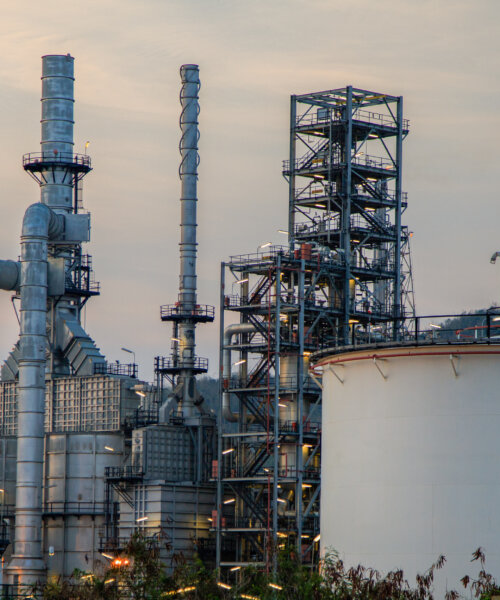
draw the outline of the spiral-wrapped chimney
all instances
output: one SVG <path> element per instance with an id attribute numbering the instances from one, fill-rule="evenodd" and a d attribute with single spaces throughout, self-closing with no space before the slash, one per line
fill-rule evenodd
<path id="1" fill-rule="evenodd" d="M 181 137 L 179 148 L 181 159 L 179 174 L 181 182 L 181 225 L 179 290 L 177 304 L 161 306 L 161 315 L 162 321 L 173 321 L 172 354 L 170 358 L 156 357 L 156 371 L 176 377 L 173 395 L 178 403 L 178 411 L 185 417 L 192 417 L 199 413 L 198 408 L 204 400 L 196 389 L 194 375 L 208 371 L 208 363 L 206 359 L 195 357 L 195 329 L 197 323 L 214 321 L 214 307 L 197 304 L 197 283 L 196 268 L 197 246 L 196 234 L 197 228 L 197 187 L 199 158 L 198 149 L 199 132 L 198 127 L 200 78 L 198 65 L 188 64 L 182 66 L 180 70 L 182 86 L 180 95 L 181 111 L 180 123 Z"/>

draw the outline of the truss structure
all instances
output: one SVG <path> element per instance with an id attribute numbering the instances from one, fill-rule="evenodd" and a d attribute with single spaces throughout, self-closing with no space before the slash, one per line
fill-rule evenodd
<path id="1" fill-rule="evenodd" d="M 405 318 L 414 314 L 413 289 L 409 248 L 410 234 L 400 221 L 408 199 L 402 189 L 402 143 L 409 130 L 408 122 L 403 117 L 403 98 L 347 87 L 342 89 L 291 97 L 290 154 L 282 169 L 289 186 L 288 246 L 262 246 L 256 254 L 235 256 L 222 265 L 220 330 L 221 392 L 218 457 L 213 473 L 218 485 L 218 500 L 212 523 L 217 534 L 216 563 L 230 577 L 242 566 L 256 563 L 270 570 L 275 566 L 276 551 L 285 545 L 294 546 L 303 563 L 312 567 L 318 562 L 319 540 L 321 419 L 321 383 L 308 372 L 309 355 L 321 348 L 368 343 L 381 339 L 398 340 L 403 334 Z"/>

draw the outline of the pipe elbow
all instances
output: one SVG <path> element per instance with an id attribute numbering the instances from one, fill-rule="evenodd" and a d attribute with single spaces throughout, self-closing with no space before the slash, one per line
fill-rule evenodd
<path id="1" fill-rule="evenodd" d="M 238 414 L 231 411 L 230 404 L 230 393 L 224 393 L 223 398 L 222 415 L 224 419 L 230 422 L 237 422 L 239 419 Z"/>
<path id="2" fill-rule="evenodd" d="M 56 239 L 61 236 L 64 231 L 64 216 L 57 214 L 47 206 L 40 202 L 30 205 L 27 209 L 23 218 L 22 233 L 22 238 L 31 237 L 43 237 L 51 239 Z"/>
<path id="3" fill-rule="evenodd" d="M 231 376 L 231 350 L 230 346 L 232 341 L 233 336 L 239 333 L 252 333 L 256 331 L 256 329 L 254 325 L 250 323 L 238 323 L 230 325 L 225 328 L 223 341 L 224 345 L 223 356 L 223 380 L 228 381 Z M 223 418 L 230 422 L 237 422 L 239 418 L 238 414 L 232 412 L 230 406 L 230 394 L 227 392 L 223 392 L 223 401 L 222 412 Z"/>

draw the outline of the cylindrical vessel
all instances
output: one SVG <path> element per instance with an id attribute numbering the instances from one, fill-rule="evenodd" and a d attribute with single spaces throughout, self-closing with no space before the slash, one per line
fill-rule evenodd
<path id="1" fill-rule="evenodd" d="M 72 198 L 73 182 L 64 163 L 73 162 L 74 92 L 74 58 L 69 55 L 47 55 L 42 57 L 42 90 L 41 149 L 43 161 L 52 161 L 50 169 L 43 173 L 41 188 L 41 201 L 54 209 L 69 213 L 72 209 Z M 59 161 L 61 166 L 56 166 Z"/>
<path id="2" fill-rule="evenodd" d="M 461 589 L 460 578 L 478 569 L 470 562 L 472 552 L 481 545 L 486 551 L 487 565 L 494 569 L 500 558 L 500 448 L 498 442 L 500 423 L 500 404 L 498 400 L 498 371 L 500 364 L 500 346 L 459 346 L 397 347 L 331 355 L 317 362 L 324 370 L 322 460 L 321 540 L 322 552 L 335 548 L 349 566 L 361 564 L 384 571 L 402 568 L 413 583 L 416 572 L 422 573 L 443 553 L 447 559 L 446 567 L 436 575 L 436 597 L 443 597 L 445 589 Z"/>
<path id="3" fill-rule="evenodd" d="M 105 523 L 105 467 L 120 467 L 123 463 L 123 435 L 119 432 L 94 432 L 92 433 L 54 433 L 47 436 L 46 445 L 45 491 L 44 511 L 46 515 L 44 542 L 44 554 L 49 576 L 55 574 L 70 577 L 75 568 L 93 572 L 103 559 L 96 550 L 99 546 L 99 534 Z"/>

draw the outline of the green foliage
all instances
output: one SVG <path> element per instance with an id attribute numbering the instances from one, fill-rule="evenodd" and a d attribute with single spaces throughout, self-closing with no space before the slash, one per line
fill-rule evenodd
<path id="1" fill-rule="evenodd" d="M 433 600 L 433 585 L 435 572 L 444 567 L 445 559 L 442 555 L 425 573 L 417 575 L 415 584 L 411 585 L 405 578 L 402 570 L 392 571 L 383 576 L 376 570 L 360 566 L 347 568 L 335 552 L 329 553 L 322 561 L 321 574 L 300 564 L 294 547 L 288 547 L 279 552 L 276 558 L 277 567 L 274 575 L 252 566 L 237 571 L 237 581 L 228 583 L 219 581 L 217 572 L 209 568 L 199 559 L 188 564 L 182 557 L 177 557 L 176 568 L 171 576 L 167 575 L 159 556 L 159 546 L 137 533 L 131 537 L 123 554 L 125 562 L 111 562 L 100 575 L 75 571 L 69 580 L 58 579 L 33 590 L 35 597 L 45 600 L 156 600 L 168 598 L 175 600 L 302 600 Z M 489 600 L 500 593 L 496 581 L 485 569 L 485 556 L 480 547 L 474 552 L 472 560 L 480 562 L 480 570 L 476 579 L 466 576 L 462 580 L 462 584 L 469 594 L 481 600 Z M 448 591 L 445 600 L 457 600 L 460 596 L 456 591 Z"/>

